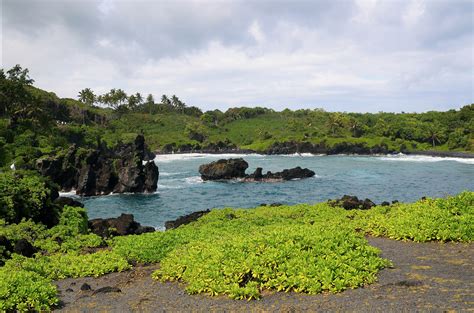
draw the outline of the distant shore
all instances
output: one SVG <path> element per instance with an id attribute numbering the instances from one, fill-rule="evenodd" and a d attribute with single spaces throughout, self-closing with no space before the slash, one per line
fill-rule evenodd
<path id="1" fill-rule="evenodd" d="M 167 152 L 157 151 L 153 152 L 157 155 L 184 154 L 198 153 L 209 154 L 251 154 L 270 155 L 272 154 L 245 149 L 233 149 L 225 150 L 226 149 L 217 151 L 215 150 L 210 150 L 180 151 L 171 153 Z M 437 157 L 441 157 L 468 158 L 466 159 L 474 158 L 474 153 L 467 152 L 451 151 L 443 151 L 428 150 L 424 151 L 405 151 L 401 153 L 408 155 L 415 155 Z M 324 155 L 370 155 L 374 156 L 381 155 L 380 153 L 366 153 L 362 154 L 346 153 L 340 153 L 336 154 L 321 154 Z M 394 152 L 392 153 L 386 153 L 389 154 L 396 155 L 401 152 Z M 285 155 L 298 153 L 297 151 L 292 153 L 280 154 Z"/>

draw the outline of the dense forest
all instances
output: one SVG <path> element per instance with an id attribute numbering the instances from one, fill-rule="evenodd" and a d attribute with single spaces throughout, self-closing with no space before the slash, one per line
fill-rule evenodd
<path id="1" fill-rule="evenodd" d="M 34 80 L 30 78 L 28 70 L 18 65 L 10 70 L 0 70 L 0 166 L 31 167 L 36 159 L 42 156 L 56 153 L 72 144 L 86 148 L 96 146 L 98 141 L 113 145 L 120 142 L 129 142 L 139 133 L 144 134 L 151 149 L 166 152 L 180 152 L 241 149 L 267 153 L 275 147 L 290 143 L 322 145 L 328 151 L 345 152 L 344 147 L 355 145 L 366 147 L 384 147 L 383 152 L 434 150 L 474 151 L 474 104 L 466 105 L 459 109 L 442 112 L 433 111 L 422 113 L 362 113 L 328 112 L 321 109 L 285 110 L 279 112 L 266 108 L 230 108 L 224 112 L 217 110 L 202 112 L 199 108 L 187 105 L 175 95 L 163 95 L 158 102 L 152 94 L 143 97 L 140 93 L 128 94 L 120 89 L 112 89 L 107 93 L 98 96 L 88 87 L 78 93 L 77 99 L 59 98 L 56 94 L 33 87 Z"/>

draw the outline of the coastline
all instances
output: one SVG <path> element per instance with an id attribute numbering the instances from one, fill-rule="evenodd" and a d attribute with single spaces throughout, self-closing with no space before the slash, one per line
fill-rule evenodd
<path id="1" fill-rule="evenodd" d="M 354 155 L 369 156 L 392 155 L 404 154 L 407 155 L 419 156 L 442 157 L 473 159 L 474 157 L 474 153 L 467 152 L 453 151 L 445 151 L 428 150 L 424 151 L 405 151 L 401 152 L 381 153 L 354 153 L 350 152 L 344 153 L 321 153 L 313 154 L 318 156 L 325 155 Z M 300 152 L 296 151 L 287 153 L 277 153 L 279 154 L 261 152 L 252 150 L 244 149 L 230 149 L 228 150 L 224 149 L 222 150 L 199 150 L 185 151 L 165 152 L 158 150 L 153 152 L 157 155 L 166 155 L 181 154 L 183 155 L 196 153 L 205 154 L 212 154 L 216 155 L 225 154 L 237 154 L 249 155 L 253 154 L 264 155 L 280 155 L 301 154 L 305 154 L 308 152 Z"/>

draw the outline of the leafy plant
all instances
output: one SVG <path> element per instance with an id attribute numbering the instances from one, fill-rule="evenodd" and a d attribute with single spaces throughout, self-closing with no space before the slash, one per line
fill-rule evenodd
<path id="1" fill-rule="evenodd" d="M 0 311 L 4 312 L 11 311 L 18 311 L 22 312 L 31 311 L 42 311 L 49 310 L 54 306 L 59 303 L 56 287 L 51 282 L 51 280 L 33 272 L 22 270 L 12 270 L 4 268 L 0 268 Z"/>

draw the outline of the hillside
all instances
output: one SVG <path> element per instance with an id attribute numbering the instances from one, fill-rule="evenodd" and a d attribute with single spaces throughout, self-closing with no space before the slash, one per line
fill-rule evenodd
<path id="1" fill-rule="evenodd" d="M 33 87 L 27 70 L 18 66 L 0 75 L 1 104 L 0 117 L 0 166 L 30 164 L 41 155 L 54 153 L 73 144 L 82 147 L 96 146 L 98 141 L 104 141 L 110 146 L 120 142 L 130 142 L 139 132 L 144 134 L 151 149 L 166 152 L 172 152 L 250 150 L 263 153 L 285 153 L 304 152 L 327 153 L 379 153 L 433 150 L 442 151 L 474 151 L 474 103 L 458 109 L 445 112 L 407 113 L 355 113 L 327 112 L 321 109 L 292 111 L 288 109 L 280 112 L 264 108 L 231 108 L 224 112 L 218 110 L 203 112 L 198 108 L 187 106 L 175 96 L 169 98 L 163 94 L 160 102 L 156 102 L 151 94 L 144 100 L 140 93 L 129 95 L 119 89 L 113 89 L 107 94 L 96 96 L 88 87 L 79 93 L 79 100 L 59 98 L 56 94 Z"/>

